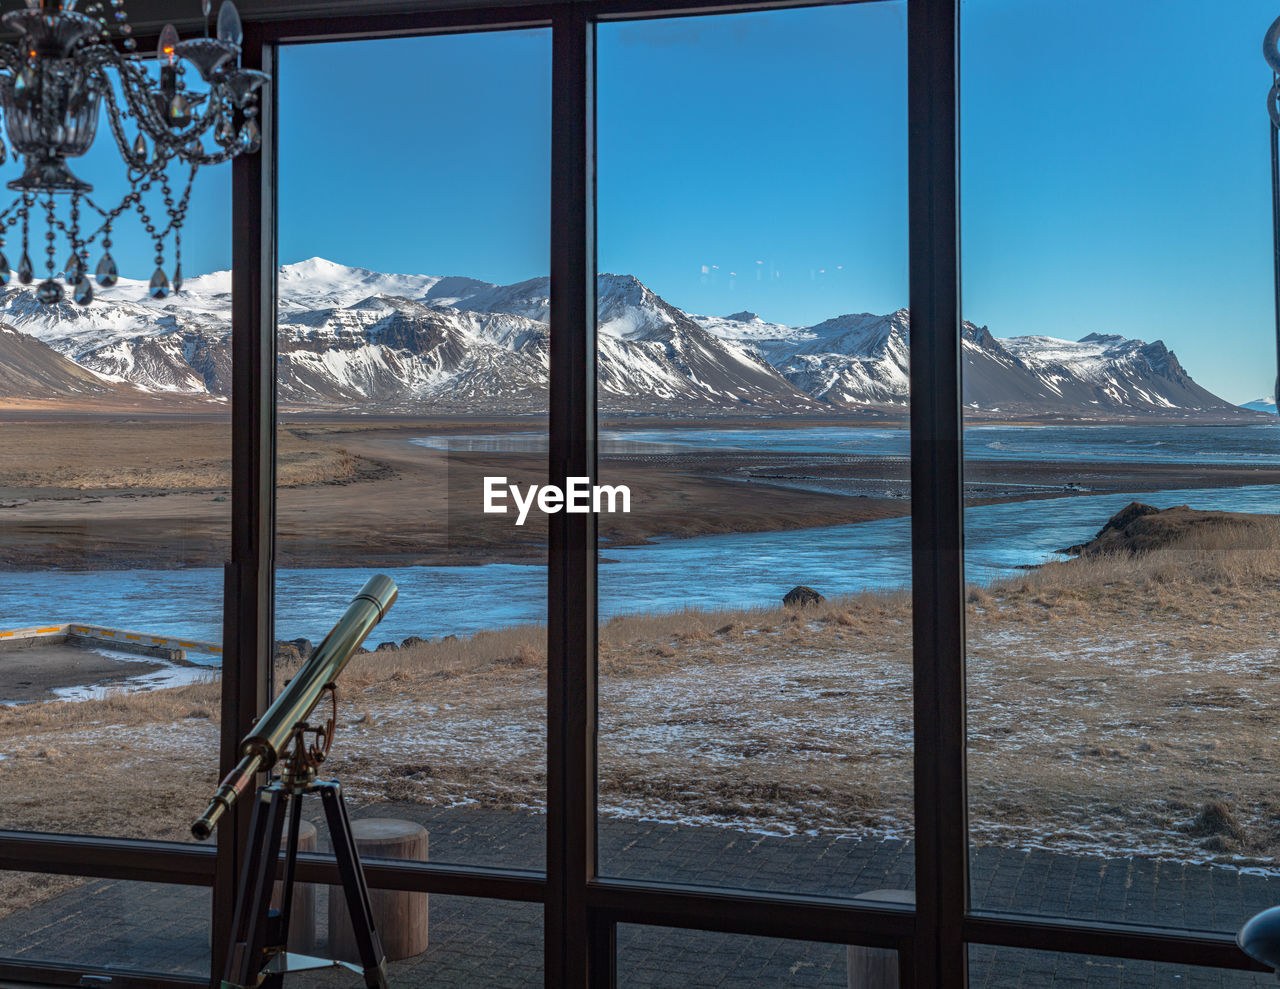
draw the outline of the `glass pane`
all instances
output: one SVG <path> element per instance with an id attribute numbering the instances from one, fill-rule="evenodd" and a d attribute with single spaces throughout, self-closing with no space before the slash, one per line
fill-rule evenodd
<path id="1" fill-rule="evenodd" d="M 0 878 L 0 958 L 35 965 L 45 963 L 204 977 L 210 972 L 209 918 L 211 909 L 211 889 L 200 887 L 4 872 Z"/>
<path id="2" fill-rule="evenodd" d="M 847 988 L 856 984 L 850 980 L 850 968 L 861 974 L 871 966 L 896 968 L 897 953 L 892 951 L 804 941 L 622 924 L 617 927 L 618 986 L 628 989 L 683 989 L 695 986 L 722 986 L 743 989 L 790 986 Z"/>
<path id="3" fill-rule="evenodd" d="M 1269 989 L 1275 984 L 1275 976 L 1264 974 L 1124 959 L 976 945 L 969 947 L 969 986 L 973 989 L 1124 989 L 1165 989 L 1172 986 L 1190 989 Z"/>
<path id="4" fill-rule="evenodd" d="M 224 568 L 230 546 L 230 165 L 200 169 L 193 186 L 182 242 L 183 289 L 162 299 L 149 297 L 146 286 L 156 265 L 156 248 L 132 206 L 115 219 L 108 236 L 120 279 L 112 288 L 95 282 L 93 302 L 42 307 L 14 273 L 0 298 L 0 666 L 0 828 L 187 840 L 189 826 L 216 782 Z M 100 209 L 113 210 L 131 191 L 123 162 L 104 121 L 92 151 L 72 163 L 72 172 L 95 187 L 79 204 L 80 238 L 98 231 L 82 258 L 93 271 L 107 250 Z M 39 281 L 45 277 L 50 243 L 58 273 L 69 267 L 70 199 L 58 196 L 56 215 L 64 224 L 48 242 L 42 209 L 35 210 L 26 236 Z M 23 225 L 11 211 L 0 225 L 8 268 L 17 268 L 23 251 Z M 161 230 L 169 223 L 158 182 L 140 201 Z M 175 163 L 169 167 L 174 199 L 182 199 L 186 169 Z M 171 275 L 178 259 L 172 234 L 164 236 L 164 265 Z M 22 164 L 11 159 L 0 172 L 0 184 L 18 177 Z"/>
<path id="5" fill-rule="evenodd" d="M 370 575 L 384 572 L 399 584 L 399 599 L 340 679 L 339 731 L 325 772 L 341 779 L 355 815 L 402 818 L 431 828 L 433 860 L 540 868 L 544 857 L 546 520 L 485 513 L 486 477 L 524 486 L 543 483 L 546 473 L 550 32 L 537 30 L 297 47 L 282 50 L 281 173 L 278 366 L 277 685 L 283 682 L 326 633 Z M 448 115 L 406 122 L 403 100 L 386 94 L 450 94 Z M 333 140 L 335 121 L 354 134 L 392 134 L 371 157 L 367 140 Z M 341 188 L 343 208 L 317 210 Z"/>
<path id="6" fill-rule="evenodd" d="M 388 947 L 388 977 L 391 985 L 408 989 L 444 986 L 507 989 L 533 989 L 544 985 L 543 962 L 543 921 L 541 905 L 430 894 L 428 908 L 429 926 L 425 938 L 426 948 L 417 954 L 400 958 Z M 307 975 L 307 985 L 322 989 L 347 989 L 358 976 L 329 972 Z M 327 937 L 328 891 L 321 898 L 318 948 L 323 956 L 331 946 Z"/>
<path id="7" fill-rule="evenodd" d="M 885 3 L 599 26 L 599 245 L 599 395 L 602 483 L 629 491 L 628 509 L 602 501 L 600 519 L 600 855 L 607 875 L 847 895 L 912 887 L 912 777 L 907 327 L 905 4 Z"/>
<path id="8" fill-rule="evenodd" d="M 968 616 L 969 782 L 975 908 L 1233 932 L 1255 910 L 1274 902 L 1275 658 L 1271 616 L 1280 489 L 1280 436 L 1273 416 L 1247 407 L 1271 392 L 1276 366 L 1266 94 L 1272 79 L 1259 47 L 1275 11 L 1259 3 L 1179 6 L 1153 19 L 1137 4 L 1088 3 L 1069 12 L 1037 4 L 974 2 L 964 7 L 962 105 Z M 1197 53 L 1170 76 L 1164 54 L 1176 49 Z"/>

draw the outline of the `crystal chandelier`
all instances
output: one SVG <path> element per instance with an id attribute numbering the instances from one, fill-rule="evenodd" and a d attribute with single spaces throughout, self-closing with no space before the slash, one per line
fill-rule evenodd
<path id="1" fill-rule="evenodd" d="M 238 66 L 243 32 L 235 3 L 224 0 L 218 12 L 215 37 L 208 36 L 212 0 L 203 0 L 204 36 L 183 41 L 171 23 L 162 30 L 155 61 L 141 59 L 122 0 L 91 2 L 77 12 L 78 0 L 26 0 L 26 8 L 6 13 L 0 20 L 20 37 L 16 43 L 0 45 L 0 104 L 9 145 L 23 164 L 23 175 L 7 184 L 18 196 L 0 215 L 0 286 L 10 282 L 10 264 L 4 252 L 7 237 L 20 225 L 22 252 L 17 268 L 17 281 L 30 285 L 36 276 L 29 245 L 31 219 L 46 225 L 46 275 L 35 291 L 41 305 L 57 305 L 65 296 L 60 274 L 76 303 L 87 306 L 94 297 L 93 281 L 106 288 L 118 282 L 118 268 L 110 253 L 113 226 L 125 214 L 136 213 L 155 248 L 156 267 L 148 292 L 158 299 L 182 289 L 181 234 L 197 169 L 260 149 L 257 96 L 268 75 Z M 110 130 L 124 162 L 129 190 L 117 205 L 105 209 L 92 198 L 93 187 L 72 174 L 66 159 L 83 156 L 93 144 L 104 104 Z M 177 161 L 185 187 L 177 196 L 168 169 Z M 60 234 L 70 255 L 60 272 L 55 264 Z M 149 193 L 163 199 L 163 215 L 150 211 L 143 198 Z M 173 280 L 165 272 L 165 243 L 173 239 Z M 201 93 L 188 88 L 189 65 L 207 88 Z M 102 253 L 90 278 L 90 250 L 99 242 Z M 0 139 L 0 164 L 9 153 Z"/>

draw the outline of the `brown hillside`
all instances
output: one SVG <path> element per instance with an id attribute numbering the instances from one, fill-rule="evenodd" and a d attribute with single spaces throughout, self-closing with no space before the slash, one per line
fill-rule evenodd
<path id="1" fill-rule="evenodd" d="M 137 394 L 133 388 L 123 389 L 119 385 L 105 380 L 58 353 L 39 340 L 5 325 L 0 325 L 0 395 L 9 398 L 76 398 L 113 395 L 124 390 Z"/>

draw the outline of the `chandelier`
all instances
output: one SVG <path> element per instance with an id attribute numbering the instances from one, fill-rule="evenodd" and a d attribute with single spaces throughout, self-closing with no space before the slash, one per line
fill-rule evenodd
<path id="1" fill-rule="evenodd" d="M 26 8 L 5 13 L 0 21 L 19 36 L 16 43 L 0 44 L 0 105 L 9 147 L 23 165 L 23 174 L 7 184 L 18 195 L 0 215 L 0 287 L 12 277 L 5 242 L 20 226 L 21 254 L 16 271 L 18 282 L 31 285 L 37 275 L 29 244 L 32 219 L 45 225 L 45 276 L 34 292 L 41 305 L 56 305 L 66 296 L 60 275 L 75 302 L 87 306 L 94 297 L 94 281 L 103 288 L 116 284 L 120 274 L 111 253 L 113 227 L 122 217 L 135 212 L 155 250 L 156 267 L 148 291 L 157 300 L 182 289 L 181 235 L 197 170 L 261 148 L 257 95 L 268 75 L 239 65 L 242 26 L 234 2 L 224 0 L 217 14 L 215 36 L 210 37 L 211 0 L 203 0 L 204 36 L 182 41 L 172 23 L 162 30 L 155 60 L 141 58 L 122 0 L 93 1 L 76 11 L 79 0 L 25 0 Z M 102 108 L 125 166 L 128 190 L 118 204 L 105 208 L 92 198 L 93 186 L 72 173 L 67 160 L 84 155 L 94 145 Z M 56 262 L 60 238 L 70 255 L 60 271 Z M 166 273 L 165 244 L 173 243 L 172 279 Z M 168 171 L 176 164 L 182 189 L 177 196 Z M 102 251 L 90 278 L 90 252 L 97 243 Z M 163 200 L 163 213 L 148 206 L 147 195 Z M 198 74 L 204 92 L 187 87 Z M 0 164 L 9 152 L 0 138 Z"/>

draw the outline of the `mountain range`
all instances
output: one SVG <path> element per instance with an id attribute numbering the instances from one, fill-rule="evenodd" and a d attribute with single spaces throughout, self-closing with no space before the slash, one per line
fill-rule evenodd
<path id="1" fill-rule="evenodd" d="M 549 278 L 501 286 L 470 278 L 384 274 L 316 258 L 280 267 L 277 375 L 279 400 L 287 407 L 482 413 L 545 412 L 549 361 Z M 689 416 L 731 413 L 818 414 L 849 410 L 904 411 L 909 403 L 909 317 L 905 308 L 886 315 L 846 314 L 803 328 L 768 322 L 748 311 L 717 318 L 687 313 L 664 300 L 631 275 L 598 276 L 598 388 L 601 411 Z M 230 272 L 190 278 L 179 296 L 151 301 L 142 282 L 124 280 L 83 308 L 69 302 L 42 308 L 30 287 L 11 284 L 0 296 L 0 397 L 82 397 L 111 390 L 226 400 L 230 387 Z M 1167 346 L 1096 332 L 1074 342 L 1038 336 L 994 337 L 986 326 L 963 324 L 964 402 L 971 411 L 995 415 L 1248 415 L 1195 383 Z"/>

